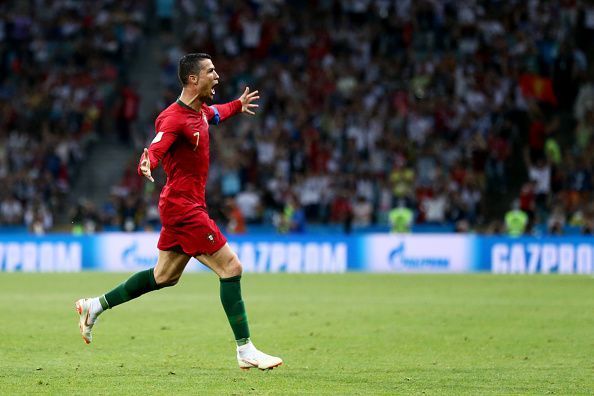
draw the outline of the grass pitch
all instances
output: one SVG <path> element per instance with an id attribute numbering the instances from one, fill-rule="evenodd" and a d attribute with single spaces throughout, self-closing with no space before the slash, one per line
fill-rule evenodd
<path id="1" fill-rule="evenodd" d="M 270 372 L 238 370 L 235 359 L 233 338 L 218 298 L 218 281 L 213 274 L 185 274 L 178 286 L 153 293 L 104 313 L 94 330 L 94 344 L 85 345 L 79 335 L 74 303 L 78 297 L 100 294 L 126 278 L 125 274 L 84 273 L 80 274 L 0 274 L 0 394 L 14 394 L 364 394 L 594 394 L 594 278 L 570 276 L 421 275 L 381 275 L 359 274 L 333 275 L 245 275 L 242 284 L 254 340 L 262 350 L 282 356 L 286 364 Z"/>

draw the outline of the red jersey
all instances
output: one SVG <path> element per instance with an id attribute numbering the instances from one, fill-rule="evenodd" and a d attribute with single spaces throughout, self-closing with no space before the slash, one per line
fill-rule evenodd
<path id="1" fill-rule="evenodd" d="M 204 104 L 198 112 L 178 100 L 160 113 L 155 122 L 156 135 L 148 148 L 151 170 L 156 168 L 161 161 L 167 176 L 167 181 L 160 195 L 159 210 L 162 222 L 164 226 L 180 225 L 189 221 L 193 215 L 206 211 L 205 192 L 209 168 L 209 123 L 216 124 L 235 114 L 241 112 L 241 102 L 237 100 L 221 105 L 208 106 Z M 138 174 L 142 175 L 139 163 Z"/>

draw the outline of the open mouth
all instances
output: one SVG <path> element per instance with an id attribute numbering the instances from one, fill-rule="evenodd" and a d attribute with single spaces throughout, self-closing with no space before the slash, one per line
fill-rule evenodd
<path id="1" fill-rule="evenodd" d="M 218 81 L 217 83 L 216 81 L 211 89 L 211 93 L 214 97 L 215 93 L 215 86 L 218 85 Z"/>

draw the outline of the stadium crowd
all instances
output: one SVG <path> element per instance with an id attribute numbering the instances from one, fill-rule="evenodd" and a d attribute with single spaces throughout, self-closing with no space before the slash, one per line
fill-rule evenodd
<path id="1" fill-rule="evenodd" d="M 211 53 L 222 83 L 217 90 L 217 103 L 236 98 L 244 85 L 260 90 L 260 108 L 257 117 L 242 116 L 213 128 L 212 159 L 208 199 L 212 215 L 228 225 L 228 232 L 241 232 L 251 224 L 273 224 L 282 232 L 303 230 L 308 223 L 344 224 L 347 229 L 387 223 L 389 210 L 400 204 L 414 209 L 415 224 L 454 224 L 458 231 L 502 232 L 501 215 L 515 201 L 529 215 L 532 227 L 542 223 L 554 233 L 571 224 L 591 233 L 594 209 L 591 205 L 594 113 L 594 81 L 591 70 L 594 29 L 594 6 L 577 0 L 529 1 L 374 0 L 264 1 L 238 2 L 221 0 L 196 2 L 180 1 L 177 13 L 163 8 L 161 80 L 165 92 L 155 111 L 174 101 L 179 90 L 176 72 L 178 58 L 187 51 Z M 160 185 L 145 184 L 136 174 L 135 157 L 107 208 L 88 211 L 90 219 L 129 230 L 158 225 L 157 202 Z M 71 153 L 80 153 L 80 133 L 67 133 L 68 147 L 78 147 Z M 12 207 L 18 206 L 10 196 L 2 202 L 2 222 Z M 154 137 L 154 130 L 148 128 L 140 138 L 139 150 Z M 59 173 L 48 177 L 50 186 L 60 186 Z M 56 91 L 36 77 L 35 86 L 46 86 L 48 95 Z M 101 55 L 114 62 L 126 62 L 124 58 Z M 85 91 L 84 99 L 97 97 L 97 92 Z M 68 156 L 70 162 L 80 160 L 80 154 Z"/>
<path id="2" fill-rule="evenodd" d="M 126 128 L 131 120 L 120 99 L 122 91 L 126 91 L 125 69 L 143 36 L 144 15 L 148 1 L 112 1 L 108 0 L 75 2 L 63 0 L 47 1 L 40 0 L 23 2 L 0 2 L 0 154 L 0 224 L 9 225 L 24 224 L 35 232 L 40 233 L 51 228 L 57 213 L 67 210 L 71 182 L 79 164 L 85 159 L 87 146 L 107 130 L 116 129 L 125 139 Z"/>

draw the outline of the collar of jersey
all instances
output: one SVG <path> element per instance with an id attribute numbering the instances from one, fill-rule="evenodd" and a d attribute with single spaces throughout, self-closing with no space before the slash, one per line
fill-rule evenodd
<path id="1" fill-rule="evenodd" d="M 190 110 L 194 112 L 200 112 L 192 108 L 184 103 L 178 98 L 176 101 L 177 104 L 186 109 Z"/>

